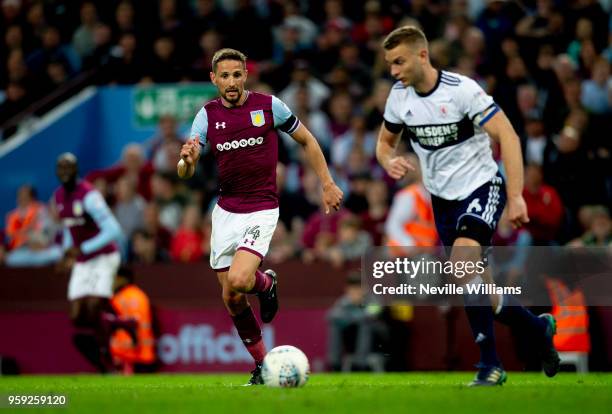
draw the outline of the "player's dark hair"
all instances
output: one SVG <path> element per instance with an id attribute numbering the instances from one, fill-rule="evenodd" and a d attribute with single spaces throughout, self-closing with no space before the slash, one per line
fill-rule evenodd
<path id="1" fill-rule="evenodd" d="M 247 58 L 245 54 L 235 49 L 228 48 L 224 48 L 217 51 L 214 55 L 212 61 L 212 69 L 215 73 L 217 69 L 217 65 L 220 61 L 227 60 L 234 60 L 242 62 L 243 67 L 246 67 L 246 62 Z"/>
<path id="2" fill-rule="evenodd" d="M 399 45 L 404 43 L 410 46 L 417 45 L 427 47 L 428 43 L 427 39 L 422 30 L 414 26 L 404 26 L 396 29 L 387 35 L 382 44 L 385 50 L 389 50 L 393 49 Z"/>

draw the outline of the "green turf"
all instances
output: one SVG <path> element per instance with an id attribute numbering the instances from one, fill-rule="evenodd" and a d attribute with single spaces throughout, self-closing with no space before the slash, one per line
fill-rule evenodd
<path id="1" fill-rule="evenodd" d="M 46 394 L 51 392 L 65 394 L 69 399 L 69 408 L 45 411 L 116 414 L 122 412 L 137 413 L 178 412 L 244 414 L 285 412 L 292 413 L 313 412 L 317 414 L 362 412 L 378 414 L 385 412 L 409 413 L 438 412 L 449 414 L 484 412 L 494 414 L 505 412 L 518 414 L 535 413 L 608 413 L 612 404 L 612 374 L 591 374 L 582 376 L 562 373 L 552 380 L 540 374 L 511 373 L 508 383 L 502 387 L 473 389 L 464 385 L 472 378 L 473 373 L 344 374 L 314 374 L 303 389 L 271 389 L 263 386 L 241 387 L 248 375 L 145 375 L 132 377 L 79 375 L 73 376 L 42 376 L 0 377 L 0 394 Z M 10 412 L 39 412 L 39 410 L 20 410 Z M 0 414 L 8 411 L 0 408 Z"/>

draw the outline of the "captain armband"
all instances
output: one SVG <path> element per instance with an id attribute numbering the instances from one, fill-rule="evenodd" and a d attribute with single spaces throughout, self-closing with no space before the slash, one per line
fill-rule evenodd
<path id="1" fill-rule="evenodd" d="M 299 125 L 300 125 L 300 121 L 298 119 L 295 115 L 291 115 L 287 120 L 287 121 L 278 127 L 280 130 L 286 133 L 291 134 L 296 131 Z"/>
<path id="2" fill-rule="evenodd" d="M 398 124 L 392 123 L 388 121 L 385 118 L 384 122 L 385 128 L 392 133 L 396 134 L 401 132 L 404 126 L 403 124 Z"/>

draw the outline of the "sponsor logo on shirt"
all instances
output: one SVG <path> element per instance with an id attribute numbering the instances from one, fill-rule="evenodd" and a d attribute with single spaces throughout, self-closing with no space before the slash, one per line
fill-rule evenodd
<path id="1" fill-rule="evenodd" d="M 459 128 L 457 124 L 446 124 L 448 125 L 430 126 L 409 126 L 408 128 L 414 135 L 422 145 L 437 147 L 458 140 L 458 136 Z"/>
<path id="2" fill-rule="evenodd" d="M 223 144 L 220 143 L 216 145 L 216 148 L 219 152 L 232 150 L 234 149 L 243 148 L 251 146 L 260 145 L 264 142 L 264 138 L 260 136 L 261 137 L 254 137 L 248 138 L 238 139 L 231 141 L 226 142 Z"/>

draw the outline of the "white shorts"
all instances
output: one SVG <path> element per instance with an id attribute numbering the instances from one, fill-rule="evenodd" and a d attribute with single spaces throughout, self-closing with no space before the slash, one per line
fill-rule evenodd
<path id="1" fill-rule="evenodd" d="M 113 283 L 120 264 L 121 257 L 118 251 L 113 253 L 98 255 L 89 260 L 82 262 L 77 262 L 73 267 L 68 287 L 68 300 L 73 300 L 88 296 L 111 298 L 113 293 Z"/>
<path id="2" fill-rule="evenodd" d="M 263 260 L 268 251 L 269 247 L 279 216 L 279 208 L 258 211 L 251 213 L 235 213 L 229 212 L 215 204 L 212 214 L 212 224 L 211 245 L 210 266 L 216 271 L 227 271 L 231 265 L 234 256 L 237 250 L 246 250 L 258 256 Z"/>

